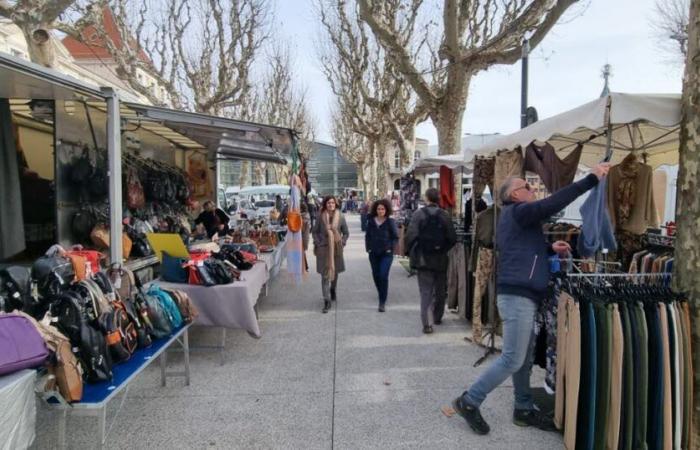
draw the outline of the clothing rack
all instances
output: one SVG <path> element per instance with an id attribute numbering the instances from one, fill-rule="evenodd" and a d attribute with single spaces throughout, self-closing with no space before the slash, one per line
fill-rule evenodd
<path id="1" fill-rule="evenodd" d="M 670 272 L 657 272 L 655 273 L 578 273 L 566 274 L 567 278 L 578 277 L 605 278 L 614 277 L 627 278 L 637 278 L 660 277 L 671 277 L 673 274 Z"/>

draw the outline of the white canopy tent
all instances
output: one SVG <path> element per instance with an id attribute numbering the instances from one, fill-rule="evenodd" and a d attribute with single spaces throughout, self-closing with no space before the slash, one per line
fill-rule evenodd
<path id="1" fill-rule="evenodd" d="M 238 195 L 248 195 L 271 194 L 288 194 L 291 188 L 287 185 L 275 184 L 270 184 L 272 185 L 252 186 L 242 188 L 238 191 Z"/>
<path id="2" fill-rule="evenodd" d="M 446 166 L 451 169 L 456 170 L 464 169 L 466 171 L 471 171 L 473 164 L 471 161 L 465 161 L 465 154 L 455 154 L 453 155 L 429 156 L 415 161 L 413 165 L 408 170 L 408 172 L 415 171 L 421 173 L 434 173 L 438 172 L 441 166 Z"/>
<path id="3" fill-rule="evenodd" d="M 547 142 L 563 157 L 575 148 L 578 143 L 584 143 L 581 163 L 590 167 L 605 158 L 608 148 L 612 153 L 611 162 L 618 162 L 631 152 L 636 152 L 645 156 L 648 164 L 655 168 L 665 164 L 674 165 L 678 163 L 678 153 L 680 114 L 680 94 L 634 94 L 612 93 L 607 96 L 595 100 L 568 111 L 537 122 L 517 132 L 496 138 L 484 145 L 476 148 L 473 153 L 477 155 L 486 155 L 493 154 L 500 150 L 508 150 L 525 147 L 534 141 Z"/>

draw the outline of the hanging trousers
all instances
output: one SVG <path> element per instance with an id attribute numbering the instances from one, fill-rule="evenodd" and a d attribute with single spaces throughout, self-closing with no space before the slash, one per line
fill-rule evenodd
<path id="1" fill-rule="evenodd" d="M 677 395 L 678 399 L 676 428 L 676 432 L 674 446 L 680 448 L 682 444 L 683 434 L 684 412 L 684 382 L 685 384 L 684 373 L 685 361 L 683 329 L 683 321 L 681 315 L 681 311 L 677 302 L 674 302 L 673 305 L 676 324 L 677 349 L 678 361 L 677 371 L 678 381 L 678 388 Z"/>
<path id="2" fill-rule="evenodd" d="M 665 305 L 659 302 L 658 307 L 660 319 L 663 350 L 663 393 L 664 398 L 663 407 L 663 437 L 662 446 L 663 450 L 672 450 L 673 445 L 672 410 L 672 395 L 670 359 L 669 325 L 668 317 Z"/>
<path id="3" fill-rule="evenodd" d="M 678 346 L 679 342 L 678 337 L 678 325 L 674 305 L 671 303 L 665 305 L 667 312 L 669 327 L 669 341 L 671 377 L 672 415 L 672 448 L 680 448 L 680 429 L 679 424 L 681 419 L 680 412 L 679 383 L 679 357 Z"/>
<path id="4" fill-rule="evenodd" d="M 581 374 L 581 316 L 579 305 L 567 293 L 561 293 L 558 306 L 557 343 L 558 348 L 564 350 L 557 353 L 557 365 L 555 399 L 555 413 L 554 422 L 558 429 L 564 429 L 564 439 L 565 449 L 574 450 L 576 443 L 577 412 L 579 401 L 579 390 Z"/>
<path id="5" fill-rule="evenodd" d="M 598 359 L 597 350 L 597 339 L 596 320 L 591 302 L 587 302 L 581 305 L 582 330 L 581 337 L 581 348 L 582 362 L 581 379 L 577 417 L 576 449 L 587 450 L 593 450 L 595 431 L 596 391 L 597 363 Z"/>
<path id="6" fill-rule="evenodd" d="M 467 286 L 466 281 L 466 262 L 464 245 L 459 242 L 448 252 L 447 287 L 447 304 L 449 308 L 454 309 L 458 307 L 458 305 L 466 303 Z"/>
<path id="7" fill-rule="evenodd" d="M 607 435 L 610 401 L 612 358 L 612 314 L 606 305 L 594 305 L 596 312 L 597 324 L 598 338 L 597 342 L 598 350 L 598 372 L 597 393 L 595 415 L 595 436 L 594 440 L 596 449 L 601 449 L 605 447 Z"/>
<path id="8" fill-rule="evenodd" d="M 618 306 L 616 303 L 607 308 L 612 317 L 612 342 L 611 381 L 609 414 L 607 424 L 607 428 L 606 449 L 617 450 L 620 439 L 621 409 L 621 398 L 623 387 L 623 369 L 624 347 L 624 338 L 621 319 Z"/>
<path id="9" fill-rule="evenodd" d="M 661 450 L 663 446 L 664 418 L 664 350 L 659 308 L 654 304 L 649 304 L 646 308 L 646 314 L 649 330 L 648 346 L 649 350 L 649 396 L 647 430 L 647 440 L 648 448 L 652 450 Z"/>
<path id="10" fill-rule="evenodd" d="M 648 449 L 647 440 L 647 432 L 649 420 L 648 410 L 652 407 L 652 400 L 649 393 L 650 385 L 650 363 L 649 342 L 650 328 L 647 322 L 646 315 L 642 303 L 638 302 L 632 306 L 633 318 L 633 323 L 636 328 L 636 333 L 633 335 L 637 340 L 635 347 L 635 372 L 638 376 L 638 381 L 635 386 L 635 397 L 634 410 L 635 414 L 634 427 L 634 444 L 633 448 L 643 450 Z"/>
<path id="11" fill-rule="evenodd" d="M 623 372 L 621 388 L 622 392 L 621 422 L 620 433 L 620 450 L 633 450 L 634 423 L 634 387 L 636 381 L 634 363 L 634 352 L 633 335 L 634 331 L 631 324 L 631 316 L 628 304 L 620 303 L 620 314 L 623 330 Z"/>
<path id="12" fill-rule="evenodd" d="M 473 343 L 477 344 L 482 342 L 483 335 L 482 314 L 482 302 L 487 289 L 493 268 L 493 249 L 483 248 L 479 248 L 475 277 L 475 285 L 473 301 L 472 324 L 472 339 Z"/>
<path id="13" fill-rule="evenodd" d="M 687 344 L 686 359 L 685 378 L 687 381 L 685 384 L 685 407 L 686 413 L 684 416 L 684 437 L 685 444 L 682 448 L 694 448 L 695 442 L 692 431 L 692 427 L 694 412 L 693 406 L 694 398 L 693 385 L 694 379 L 693 362 L 692 357 L 693 353 L 691 333 L 691 314 L 688 302 L 683 302 L 682 305 L 684 320 L 685 341 Z"/>

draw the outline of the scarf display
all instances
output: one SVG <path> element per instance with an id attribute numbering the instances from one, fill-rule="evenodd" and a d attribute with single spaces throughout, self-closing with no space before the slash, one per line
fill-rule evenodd
<path id="1" fill-rule="evenodd" d="M 328 234 L 328 252 L 327 257 L 326 272 L 325 276 L 329 279 L 333 280 L 335 277 L 335 258 L 336 252 L 342 252 L 342 238 L 340 232 L 340 214 L 336 209 L 331 220 L 330 215 L 328 211 L 324 211 L 321 216 L 323 224 Z"/>
<path id="2" fill-rule="evenodd" d="M 303 240 L 302 229 L 295 231 L 288 230 L 285 240 L 287 264 L 287 270 L 293 277 L 296 283 L 300 283 L 304 274 L 303 253 Z M 301 200 L 301 179 L 296 175 L 292 175 L 291 180 L 291 192 L 289 200 L 289 204 L 290 210 L 299 211 Z"/>

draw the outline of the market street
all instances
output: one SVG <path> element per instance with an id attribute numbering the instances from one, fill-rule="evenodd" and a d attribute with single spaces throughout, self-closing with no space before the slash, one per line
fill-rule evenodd
<path id="1" fill-rule="evenodd" d="M 340 275 L 338 301 L 328 315 L 321 314 L 320 277 L 313 271 L 301 286 L 295 286 L 283 271 L 272 283 L 267 297 L 259 300 L 262 339 L 252 339 L 243 330 L 228 331 L 225 364 L 220 367 L 218 353 L 192 353 L 192 384 L 187 388 L 181 379 L 171 379 L 167 388 L 161 388 L 157 363 L 136 379 L 109 435 L 106 448 L 316 448 L 320 449 L 401 448 L 557 449 L 563 444 L 560 435 L 512 425 L 512 388 L 510 382 L 490 396 L 483 408 L 485 419 L 491 423 L 492 433 L 484 438 L 471 432 L 461 417 L 447 418 L 439 409 L 463 391 L 479 370 L 471 367 L 484 351 L 464 341 L 466 324 L 448 311 L 443 325 L 431 336 L 421 334 L 417 284 L 396 261 L 392 269 L 387 313 L 379 314 L 358 216 L 347 216 L 351 235 L 346 251 L 347 272 Z M 43 407 L 39 407 L 36 448 L 54 448 L 56 423 Z M 95 420 L 86 418 L 71 418 L 68 422 L 68 448 L 95 448 L 90 436 L 84 435 L 78 422 Z M 191 345 L 204 344 L 217 339 L 214 331 L 200 328 L 192 332 Z M 170 370 L 180 370 L 181 355 L 169 354 Z M 120 397 L 108 407 L 107 429 L 119 406 Z M 536 368 L 532 385 L 541 385 L 542 372 Z M 312 270 L 316 263 L 309 251 Z"/>

